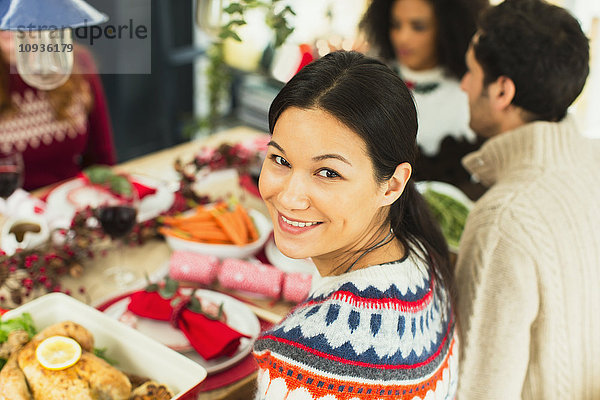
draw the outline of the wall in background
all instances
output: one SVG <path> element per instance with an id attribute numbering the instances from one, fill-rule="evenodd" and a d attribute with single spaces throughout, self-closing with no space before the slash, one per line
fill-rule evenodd
<path id="1" fill-rule="evenodd" d="M 193 115 L 193 65 L 191 59 L 180 61 L 172 57 L 175 50 L 180 47 L 192 46 L 193 23 L 192 18 L 193 2 L 189 0 L 154 0 L 141 2 L 132 0 L 86 0 L 92 5 L 110 16 L 131 16 L 138 23 L 144 23 L 151 27 L 151 74 L 105 74 L 101 75 L 112 120 L 119 162 L 168 147 L 185 140 L 182 135 L 182 128 L 184 121 Z M 144 20 L 149 14 L 147 8 L 150 2 L 151 20 Z"/>

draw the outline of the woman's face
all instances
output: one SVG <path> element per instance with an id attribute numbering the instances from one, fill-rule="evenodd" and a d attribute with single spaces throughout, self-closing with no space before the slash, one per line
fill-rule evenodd
<path id="1" fill-rule="evenodd" d="M 432 4 L 427 0 L 396 0 L 391 7 L 390 40 L 396 55 L 398 62 L 415 71 L 431 69 L 438 64 L 436 47 L 437 25 Z"/>
<path id="2" fill-rule="evenodd" d="M 259 189 L 268 209 L 274 225 L 274 235 L 277 246 L 286 255 L 293 258 L 312 257 L 322 274 L 327 276 L 348 251 L 361 249 L 383 223 L 381 208 L 385 185 L 379 184 L 375 180 L 372 163 L 368 155 L 364 141 L 353 131 L 327 112 L 315 109 L 289 108 L 282 113 L 276 124 L 260 176 Z"/>

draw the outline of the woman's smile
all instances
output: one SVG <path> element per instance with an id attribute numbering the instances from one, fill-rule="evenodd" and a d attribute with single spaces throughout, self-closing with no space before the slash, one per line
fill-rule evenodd
<path id="1" fill-rule="evenodd" d="M 278 220 L 280 229 L 284 232 L 296 235 L 304 233 L 310 231 L 318 226 L 322 224 L 322 222 L 316 221 L 305 221 L 294 219 L 288 218 L 283 215 L 280 212 Z"/>

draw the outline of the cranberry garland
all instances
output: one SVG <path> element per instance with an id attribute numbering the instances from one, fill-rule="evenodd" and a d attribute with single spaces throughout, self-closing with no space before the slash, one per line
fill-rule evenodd
<path id="1" fill-rule="evenodd" d="M 12 308 L 48 292 L 63 292 L 67 294 L 71 294 L 69 290 L 62 287 L 60 283 L 60 278 L 68 274 L 75 278 L 80 277 L 84 271 L 84 265 L 87 260 L 93 259 L 107 250 L 98 250 L 98 244 L 108 239 L 95 216 L 95 211 L 89 207 L 75 214 L 69 229 L 61 229 L 52 233 L 50 241 L 44 246 L 28 250 L 19 250 L 14 254 L 9 256 L 0 250 L 0 308 Z M 136 225 L 124 239 L 127 244 L 131 246 L 141 245 L 152 239 L 162 237 L 158 232 L 159 225 L 158 217 Z M 172 215 L 186 210 L 195 203 L 190 203 L 179 190 L 175 195 L 175 202 L 169 210 L 160 216 Z M 80 293 L 85 293 L 85 288 L 80 287 Z M 204 203 L 209 202 L 207 198 L 203 199 Z"/>
<path id="2" fill-rule="evenodd" d="M 77 213 L 73 219 L 70 228 L 54 232 L 50 241 L 45 246 L 29 250 L 21 250 L 10 256 L 0 251 L 0 308 L 12 308 L 47 292 L 58 291 L 70 294 L 69 290 L 61 287 L 60 278 L 68 274 L 75 278 L 80 277 L 84 271 L 85 261 L 96 257 L 107 250 L 98 250 L 98 244 L 107 239 L 98 222 L 93 209 L 87 208 Z M 180 175 L 180 189 L 176 193 L 176 199 L 171 209 L 161 215 L 172 215 L 186 210 L 200 204 L 205 204 L 215 200 L 206 195 L 198 195 L 191 189 L 199 174 L 233 167 L 242 173 L 248 173 L 253 169 L 260 168 L 265 152 L 258 149 L 252 150 L 240 143 L 233 144 L 224 143 L 215 149 L 203 148 L 192 161 L 185 163 L 178 159 L 175 163 L 175 169 Z M 150 239 L 162 237 L 158 232 L 160 225 L 158 217 L 135 226 L 124 240 L 130 246 L 142 245 Z M 85 288 L 80 287 L 80 293 L 85 293 Z"/>

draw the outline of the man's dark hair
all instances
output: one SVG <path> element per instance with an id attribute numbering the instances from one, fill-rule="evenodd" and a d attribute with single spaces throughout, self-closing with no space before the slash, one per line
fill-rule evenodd
<path id="1" fill-rule="evenodd" d="M 489 6 L 488 0 L 424 0 L 432 5 L 437 23 L 436 51 L 439 63 L 448 75 L 460 80 L 466 71 L 464 57 L 471 39 L 476 30 L 476 20 L 481 11 Z M 369 42 L 379 51 L 379 56 L 388 61 L 396 58 L 390 39 L 391 19 L 391 9 L 396 0 L 372 0 L 360 23 L 360 27 L 365 33 Z"/>
<path id="2" fill-rule="evenodd" d="M 512 103 L 526 111 L 528 120 L 560 121 L 565 117 L 568 108 L 581 92 L 589 72 L 589 43 L 577 20 L 564 9 L 540 0 L 505 0 L 504 2 L 490 9 L 482 15 L 479 25 L 478 37 L 474 41 L 474 56 L 483 69 L 485 86 L 501 76 L 506 76 L 514 82 L 516 90 Z"/>

